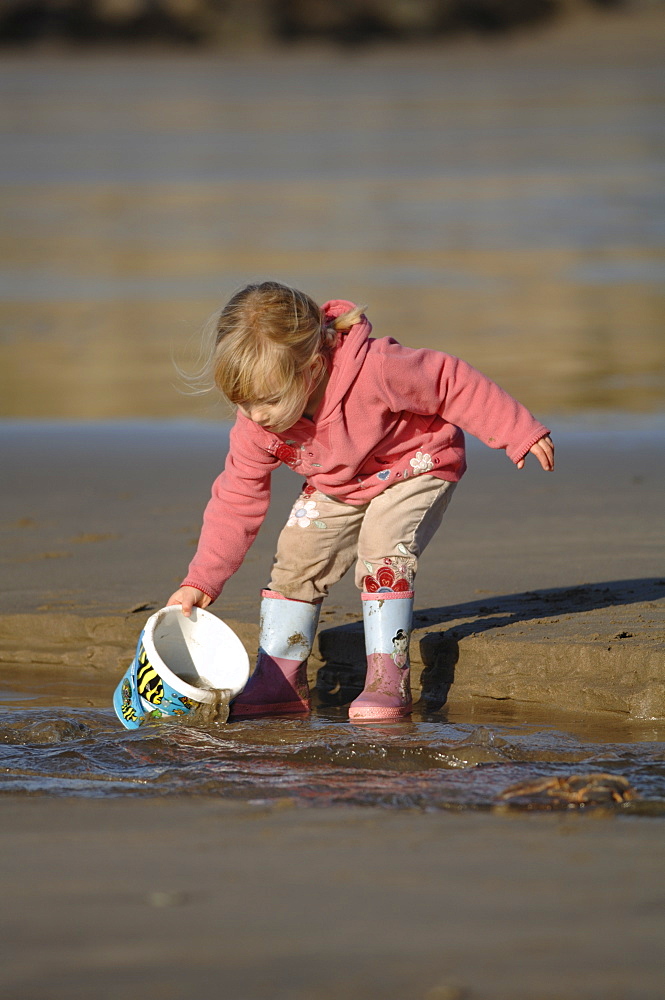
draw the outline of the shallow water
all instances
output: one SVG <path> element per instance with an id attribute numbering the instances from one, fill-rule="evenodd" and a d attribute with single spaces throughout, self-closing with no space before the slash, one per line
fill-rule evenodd
<path id="1" fill-rule="evenodd" d="M 225 58 L 209 55 L 7 55 L 0 70 L 3 235 L 0 239 L 0 415 L 50 418 L 215 417 L 211 404 L 179 393 L 171 355 L 191 368 L 200 323 L 240 284 L 265 276 L 300 284 L 317 299 L 344 296 L 366 304 L 377 334 L 463 356 L 540 414 L 598 409 L 653 413 L 665 404 L 662 185 L 663 19 L 608 19 L 583 27 L 484 44 L 348 53 L 323 51 Z"/>
<path id="2" fill-rule="evenodd" d="M 639 797 L 632 801 L 602 808 L 651 815 L 665 815 L 665 727 L 656 723 L 630 723 L 606 719 L 571 721 L 568 730 L 537 721 L 515 722 L 509 712 L 489 708 L 480 722 L 474 710 L 473 721 L 452 721 L 444 715 L 417 716 L 410 721 L 365 725 L 349 723 L 344 709 L 319 709 L 308 719 L 266 719 L 231 723 L 162 721 L 132 732 L 122 729 L 110 708 L 30 707 L 30 696 L 4 691 L 0 719 L 0 791 L 93 797 L 200 795 L 219 796 L 265 805 L 284 800 L 303 806 L 362 805 L 402 809 L 485 809 L 502 806 L 501 793 L 514 784 L 600 771 L 627 779 Z M 535 795 L 520 804 L 524 808 L 567 808 Z"/>

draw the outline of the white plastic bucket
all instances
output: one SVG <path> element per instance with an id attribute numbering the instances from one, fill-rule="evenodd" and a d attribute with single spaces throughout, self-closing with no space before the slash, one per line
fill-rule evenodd
<path id="1" fill-rule="evenodd" d="M 244 688 L 249 676 L 249 657 L 240 639 L 224 622 L 205 610 L 194 608 L 190 617 L 184 617 L 180 604 L 161 609 L 149 618 L 139 638 L 135 657 L 116 689 L 113 701 L 116 714 L 126 728 L 137 729 L 146 719 L 191 712 L 196 703 L 215 703 L 220 689 L 229 692 L 229 699 L 234 697 Z"/>

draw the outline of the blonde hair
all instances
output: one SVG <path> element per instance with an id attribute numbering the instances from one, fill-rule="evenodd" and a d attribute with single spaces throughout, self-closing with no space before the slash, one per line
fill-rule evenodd
<path id="1" fill-rule="evenodd" d="M 304 293 L 273 280 L 248 285 L 234 294 L 224 308 L 209 320 L 209 333 L 215 336 L 207 368 L 215 385 L 232 406 L 249 406 L 259 403 L 269 404 L 275 416 L 270 429 L 280 432 L 293 425 L 303 413 L 308 399 L 324 376 L 328 357 L 337 340 L 337 332 L 348 330 L 360 320 L 363 310 L 357 307 L 328 322 L 317 304 Z"/>

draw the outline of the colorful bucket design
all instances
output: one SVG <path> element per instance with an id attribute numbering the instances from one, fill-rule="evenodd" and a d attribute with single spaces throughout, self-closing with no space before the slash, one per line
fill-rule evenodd
<path id="1" fill-rule="evenodd" d="M 190 712 L 195 703 L 193 699 L 181 695 L 163 680 L 148 659 L 143 643 L 144 634 L 142 631 L 135 657 L 122 679 L 115 692 L 113 702 L 116 713 L 126 728 L 138 728 L 148 718 L 157 719 L 167 715 L 182 714 Z"/>
<path id="2" fill-rule="evenodd" d="M 191 712 L 197 703 L 212 703 L 216 698 L 216 690 L 226 690 L 232 698 L 242 690 L 249 676 L 249 658 L 239 639 L 226 624 L 206 611 L 194 609 L 191 618 L 184 618 L 179 605 L 162 609 L 149 619 L 139 638 L 134 659 L 118 685 L 113 698 L 113 706 L 120 721 L 127 729 L 137 729 L 147 721 Z"/>

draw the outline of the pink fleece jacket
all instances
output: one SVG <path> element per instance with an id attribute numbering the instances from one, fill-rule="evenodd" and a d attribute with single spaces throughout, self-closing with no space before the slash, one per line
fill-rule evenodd
<path id="1" fill-rule="evenodd" d="M 269 505 L 271 472 L 283 462 L 318 490 L 352 505 L 363 505 L 391 485 L 406 478 L 425 473 L 456 483 L 466 470 L 463 428 L 492 448 L 504 449 L 515 464 L 549 431 L 520 404 L 489 379 L 458 358 L 434 350 L 406 348 L 391 338 L 371 339 L 371 325 L 364 316 L 348 333 L 340 334 L 331 356 L 330 377 L 323 398 L 313 419 L 302 417 L 290 430 L 278 435 L 238 414 L 231 436 L 224 472 L 215 480 L 205 513 L 198 547 L 182 585 L 194 586 L 216 600 L 228 578 L 239 568 L 263 521 Z M 350 302 L 336 299 L 322 307 L 330 320 L 354 307 Z"/>

